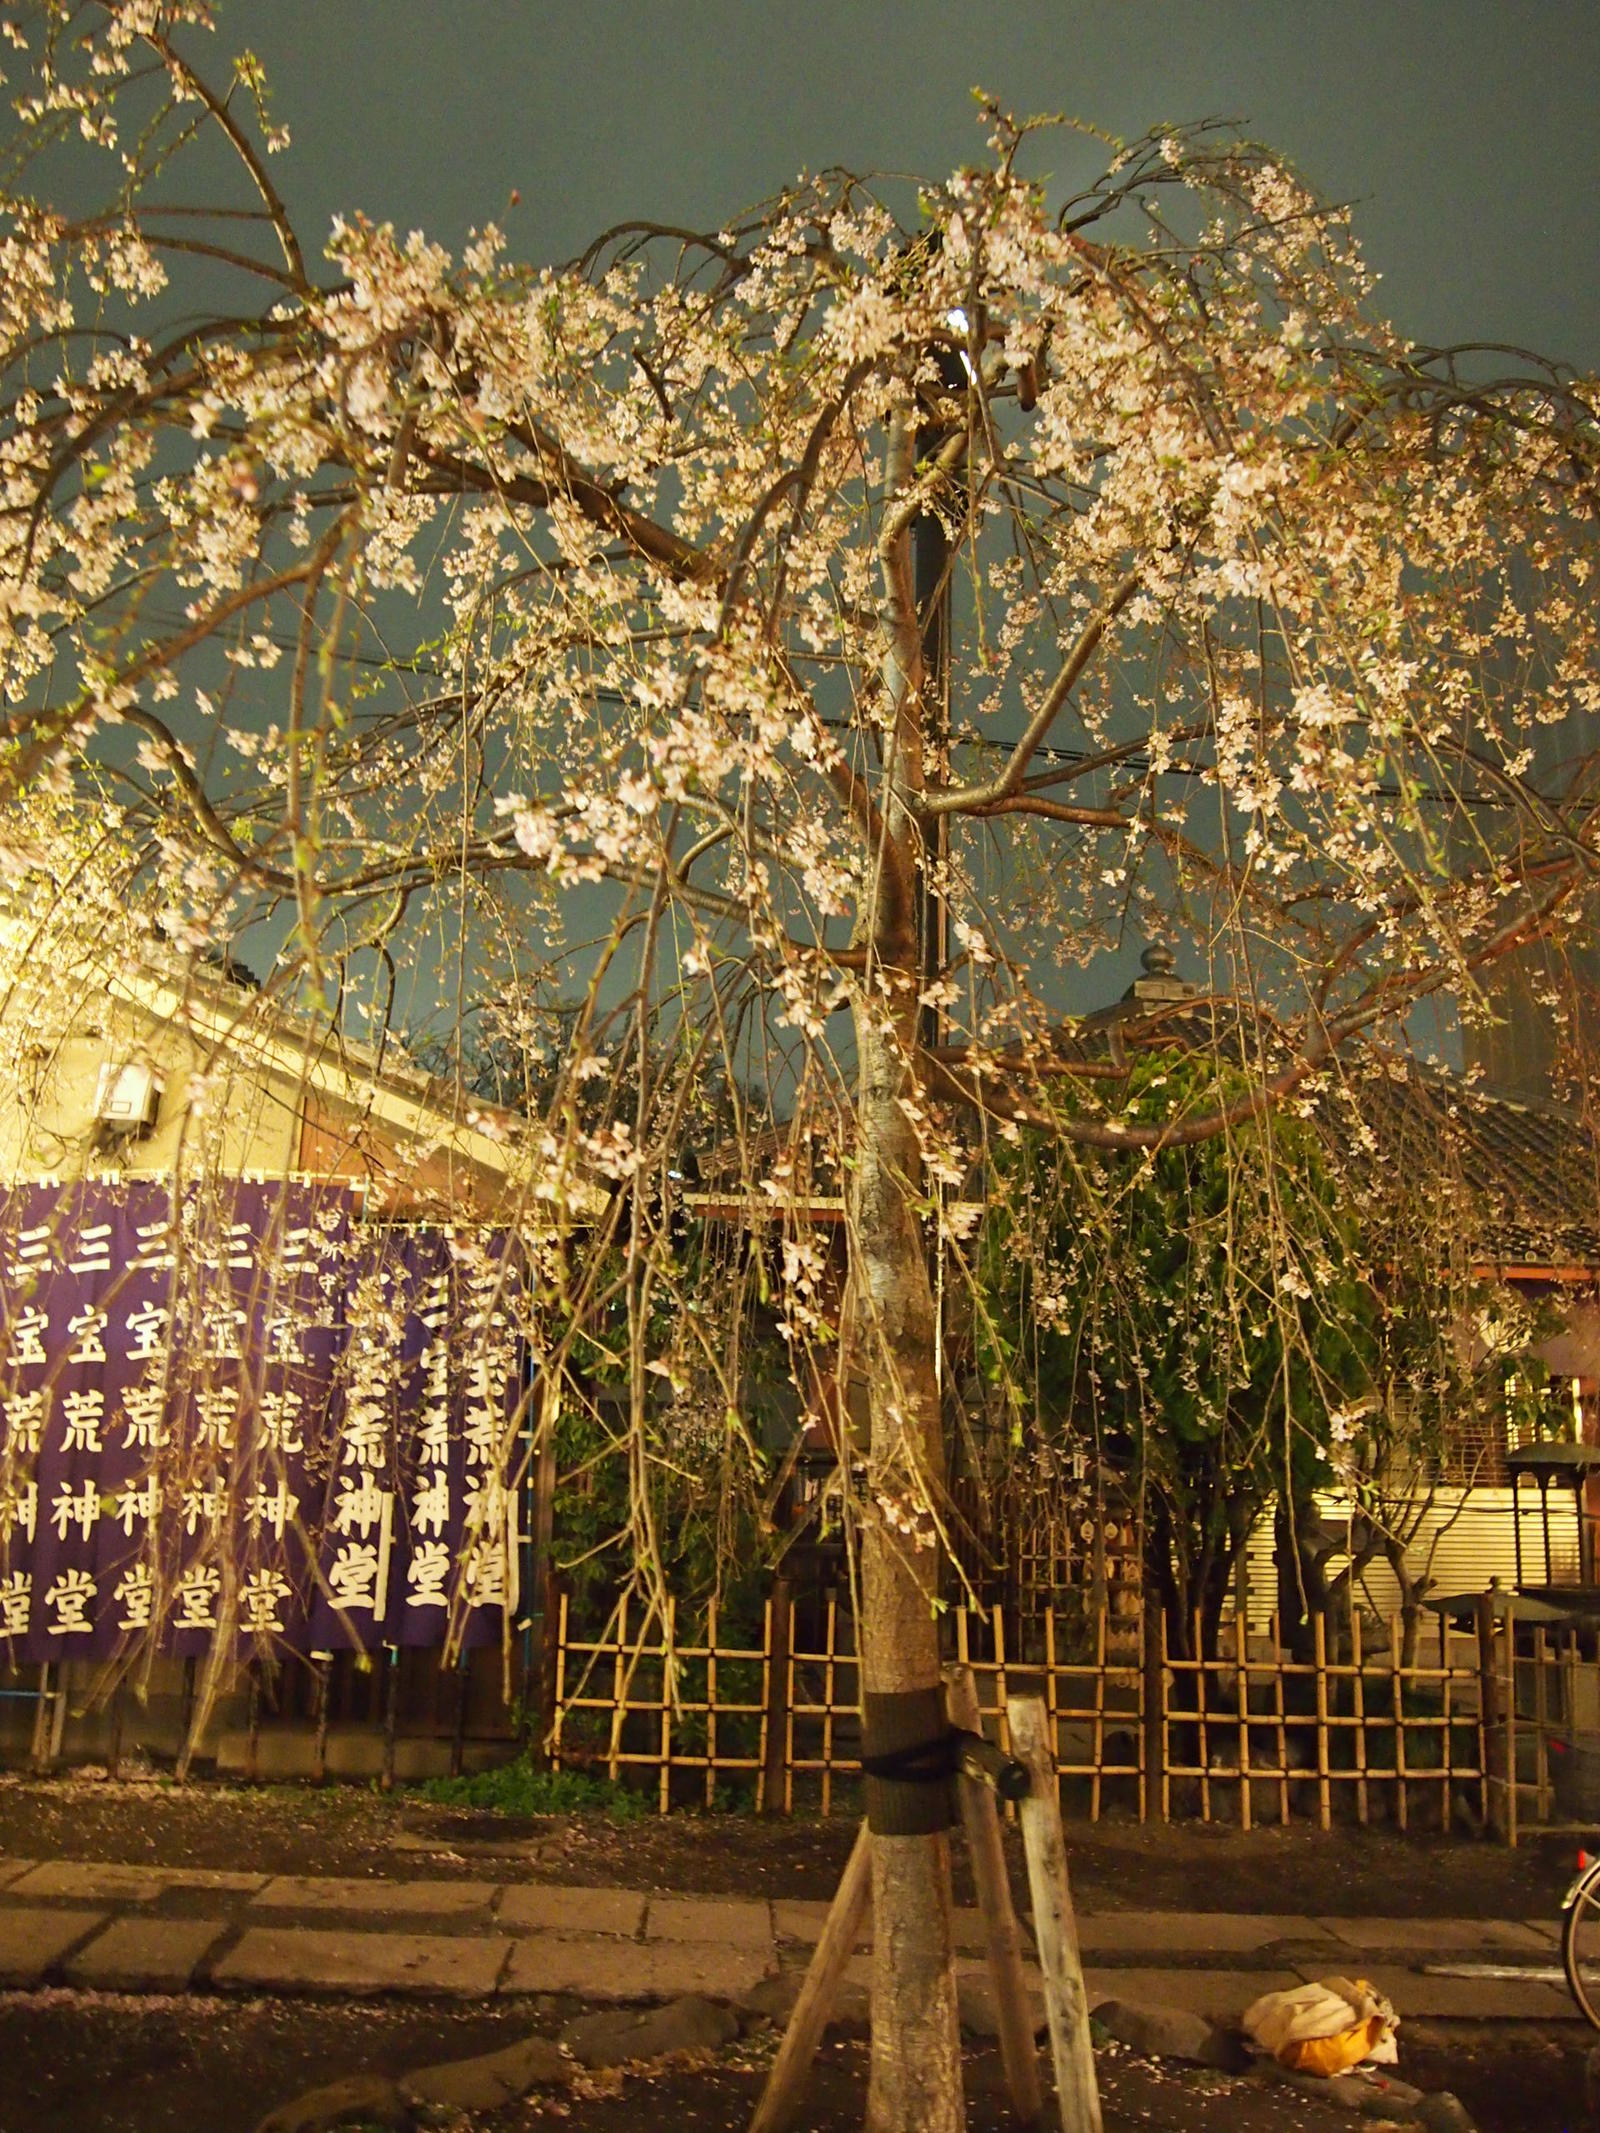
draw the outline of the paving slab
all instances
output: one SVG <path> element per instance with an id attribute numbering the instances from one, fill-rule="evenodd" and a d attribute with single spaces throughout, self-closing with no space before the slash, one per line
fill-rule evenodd
<path id="1" fill-rule="evenodd" d="M 252 1908 L 295 1910 L 393 1916 L 462 1916 L 475 1912 L 486 1913 L 500 1884 L 476 1881 L 405 1880 L 282 1875 L 273 1877 L 252 1899 Z"/>
<path id="2" fill-rule="evenodd" d="M 770 1967 L 764 1950 L 703 1941 L 626 1942 L 613 1937 L 546 1934 L 515 1941 L 500 1993 L 567 1993 L 587 2000 L 620 2002 L 696 1994 L 712 1999 L 736 1999 L 755 1988 Z"/>
<path id="3" fill-rule="evenodd" d="M 1360 1974 L 1391 1999 L 1400 2017 L 1416 2019 L 1579 2021 L 1583 2019 L 1563 1980 L 1554 1971 L 1550 1981 L 1441 1977 L 1381 1964 L 1361 1967 Z"/>
<path id="4" fill-rule="evenodd" d="M 30 1859 L 12 1858 L 0 1860 L 0 1889 L 4 1888 L 30 1871 L 38 1863 Z"/>
<path id="5" fill-rule="evenodd" d="M 389 1992 L 484 1996 L 493 1993 L 511 1943 L 501 1935 L 459 1936 L 305 1928 L 250 1927 L 234 1948 L 212 1965 L 211 1978 L 217 1986 L 264 1989 L 287 1993 L 334 1992 L 363 1996 Z"/>
<path id="6" fill-rule="evenodd" d="M 78 1940 L 105 1923 L 106 1913 L 89 1913 L 17 1906 L 0 1909 L 0 1986 L 34 1986 Z"/>
<path id="7" fill-rule="evenodd" d="M 771 1905 L 774 1934 L 777 1939 L 813 1947 L 820 1938 L 823 1926 L 831 1907 L 831 1902 L 824 1900 L 778 1898 Z M 854 1944 L 860 1949 L 871 1945 L 870 1903 Z"/>
<path id="8" fill-rule="evenodd" d="M 1316 1922 L 1344 1946 L 1376 1953 L 1395 1952 L 1432 1958 L 1466 1954 L 1494 1953 L 1549 1954 L 1550 1941 L 1518 1921 L 1450 1918 L 1362 1918 L 1326 1918 Z"/>
<path id="9" fill-rule="evenodd" d="M 1091 2010 L 1100 1999 L 1109 1998 L 1179 2007 L 1221 2021 L 1237 2022 L 1247 2007 L 1263 1993 L 1278 1989 L 1293 1989 L 1306 1980 L 1295 1970 L 1191 1968 L 1136 1966 L 1109 1968 L 1091 1966 L 1085 1970 L 1085 1987 Z"/>
<path id="10" fill-rule="evenodd" d="M 768 1902 L 715 1897 L 651 1897 L 647 1910 L 646 1933 L 648 1940 L 683 1943 L 707 1943 L 742 1949 L 769 1948 L 773 1933 L 771 1906 Z"/>
<path id="11" fill-rule="evenodd" d="M 137 1916 L 115 1920 L 68 1959 L 64 1967 L 68 1980 L 77 1985 L 109 1991 L 181 1991 L 187 1988 L 208 1952 L 230 1928 L 226 1919 L 165 1919 Z"/>
<path id="12" fill-rule="evenodd" d="M 495 1916 L 498 1924 L 523 1931 L 546 1931 L 584 1935 L 604 1934 L 635 1938 L 643 1926 L 647 1899 L 643 1893 L 618 1889 L 519 1884 L 505 1887 Z"/>
<path id="13" fill-rule="evenodd" d="M 168 1890 L 195 1890 L 244 1893 L 259 1890 L 268 1877 L 262 1874 L 217 1869 L 168 1867 L 118 1863 L 57 1860 L 37 1864 L 9 1883 L 6 1894 L 20 1898 L 46 1897 L 103 1903 L 144 1904 L 157 1902 Z"/>
<path id="14" fill-rule="evenodd" d="M 170 1884 L 158 1868 L 139 1865 L 57 1860 L 42 1862 L 10 1885 L 9 1894 L 19 1898 L 49 1897 L 96 1902 L 155 1903 Z"/>
<path id="15" fill-rule="evenodd" d="M 1332 1943 L 1328 1922 L 1287 1914 L 1126 1911 L 1084 1915 L 1078 1919 L 1080 1947 L 1086 1954 L 1140 1954 L 1156 1957 L 1243 1953 L 1281 1943 Z"/>

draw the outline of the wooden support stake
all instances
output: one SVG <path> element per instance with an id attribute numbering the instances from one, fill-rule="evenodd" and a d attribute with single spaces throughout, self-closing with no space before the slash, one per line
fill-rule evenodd
<path id="1" fill-rule="evenodd" d="M 1063 2133 L 1103 2133 L 1089 2025 L 1088 2007 L 1069 1885 L 1054 1758 L 1048 1741 L 1045 1707 L 1038 1697 L 1013 1697 L 1007 1705 L 1011 1752 L 1029 1768 L 1030 1788 L 1019 1809 L 1033 1909 L 1034 1932 L 1041 1964 Z"/>
<path id="2" fill-rule="evenodd" d="M 871 1900 L 871 1855 L 869 1831 L 863 1821 L 826 1919 L 756 2111 L 749 2133 L 778 2133 L 791 2122 L 799 2103 L 804 2082 Z"/>
<path id="3" fill-rule="evenodd" d="M 1021 2126 L 1029 2130 L 1043 2126 L 1043 2102 L 1032 2014 L 1023 1967 L 1021 1936 L 1011 1899 L 998 1810 L 992 1788 L 965 1775 L 958 1780 L 958 1799 L 985 1938 L 995 2001 L 1003 2070 L 1012 2105 Z M 956 1666 L 947 1675 L 948 1714 L 953 1726 L 973 1733 L 983 1730 L 975 1680 L 970 1668 Z"/>

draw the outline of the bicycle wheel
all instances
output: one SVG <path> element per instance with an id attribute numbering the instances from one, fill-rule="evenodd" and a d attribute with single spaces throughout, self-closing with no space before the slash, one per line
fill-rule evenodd
<path id="1" fill-rule="evenodd" d="M 1600 1858 L 1587 1867 L 1568 1894 L 1562 1942 L 1563 1962 L 1570 1988 L 1582 2013 L 1591 2025 L 1600 2031 Z"/>

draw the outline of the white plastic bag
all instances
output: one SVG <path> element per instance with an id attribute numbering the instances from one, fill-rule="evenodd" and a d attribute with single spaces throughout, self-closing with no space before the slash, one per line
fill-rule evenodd
<path id="1" fill-rule="evenodd" d="M 1393 2005 L 1366 1980 L 1336 1977 L 1262 1995 L 1247 2010 L 1241 2023 L 1247 2039 L 1255 2049 L 1293 2070 L 1333 2075 L 1361 2063 L 1395 2064 L 1398 2056 L 1395 2035 L 1398 2019 Z"/>

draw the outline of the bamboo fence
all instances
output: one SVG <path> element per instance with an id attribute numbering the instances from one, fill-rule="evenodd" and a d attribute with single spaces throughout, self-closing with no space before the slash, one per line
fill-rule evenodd
<path id="1" fill-rule="evenodd" d="M 1381 1627 L 1357 1617 L 1335 1655 L 1322 1618 L 1313 1618 L 1310 1651 L 1292 1655 L 1275 1620 L 1265 1633 L 1226 1621 L 1212 1656 L 1174 1652 L 1158 1614 L 1130 1637 L 1126 1617 L 1102 1611 L 1093 1621 L 958 1608 L 947 1614 L 948 1657 L 971 1668 L 987 1730 L 1005 1746 L 1007 1698 L 1039 1694 L 1046 1705 L 1064 1812 L 1094 1823 L 1110 1811 L 1155 1821 L 1225 1821 L 1235 1825 L 1379 1823 L 1401 1830 L 1486 1828 L 1515 1842 L 1519 1822 L 1549 1825 L 1563 1810 L 1562 1757 L 1587 1723 L 1600 1728 L 1600 1658 L 1576 1638 L 1479 1622 L 1474 1632 L 1432 1618 L 1409 1660 L 1398 1617 Z M 551 1761 L 651 1785 L 659 1805 L 744 1801 L 768 1812 L 859 1812 L 859 1677 L 852 1621 L 836 1598 L 802 1612 L 782 1590 L 765 1607 L 760 1639 L 722 1642 L 714 1613 L 682 1644 L 659 1616 L 621 1610 L 600 1636 L 579 1637 L 562 1602 L 555 1663 Z"/>

